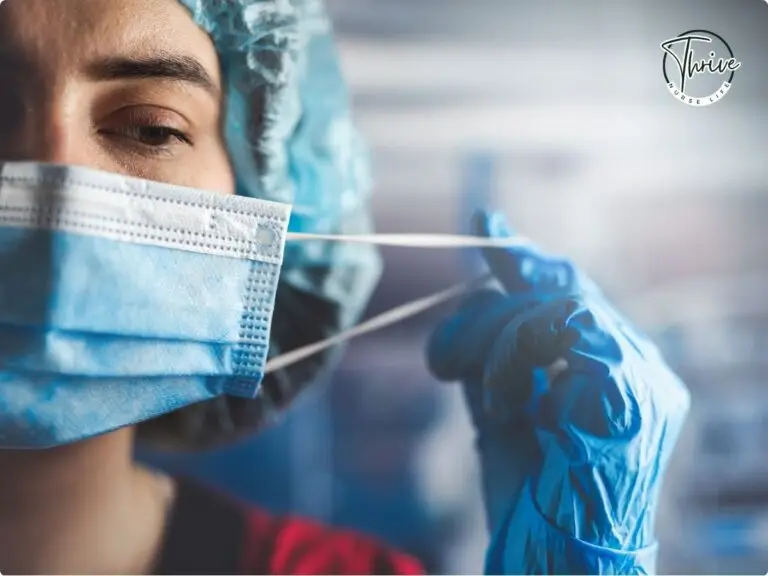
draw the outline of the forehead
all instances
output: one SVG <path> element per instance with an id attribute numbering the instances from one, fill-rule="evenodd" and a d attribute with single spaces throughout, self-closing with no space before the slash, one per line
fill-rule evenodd
<path id="1" fill-rule="evenodd" d="M 5 0 L 0 3 L 0 52 L 16 55 L 47 71 L 62 71 L 95 59 L 117 56 L 138 57 L 162 53 L 181 53 L 195 58 L 218 80 L 218 59 L 214 46 L 207 34 L 195 23 L 187 10 L 176 0 Z"/>

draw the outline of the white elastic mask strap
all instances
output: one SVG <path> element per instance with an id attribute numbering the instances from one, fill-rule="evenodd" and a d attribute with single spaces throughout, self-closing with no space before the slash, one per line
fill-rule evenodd
<path id="1" fill-rule="evenodd" d="M 277 356 L 266 363 L 266 373 L 284 368 L 331 347 L 345 342 L 355 337 L 375 331 L 418 314 L 484 285 L 491 279 L 491 274 L 471 281 L 455 285 L 443 291 L 406 303 L 372 318 L 352 328 L 320 341 Z M 353 242 L 392 246 L 424 248 L 471 248 L 494 247 L 522 247 L 531 245 L 531 240 L 521 236 L 506 238 L 490 238 L 459 235 L 425 234 L 381 234 L 359 235 L 331 235 L 287 232 L 286 241 L 318 241 Z"/>
<path id="2" fill-rule="evenodd" d="M 305 233 L 287 232 L 286 241 L 328 241 L 362 243 L 389 246 L 420 248 L 473 248 L 496 247 L 522 247 L 531 246 L 532 243 L 527 237 L 517 236 L 506 238 L 492 238 L 461 235 L 435 234 L 381 234 L 359 235 L 337 235 Z"/>
<path id="3" fill-rule="evenodd" d="M 472 281 L 455 285 L 443 291 L 403 304 L 328 338 L 277 356 L 266 363 L 266 373 L 281 369 L 293 364 L 333 346 L 340 344 L 351 339 L 380 329 L 423 312 L 440 304 L 460 296 L 484 285 L 493 277 L 487 275 Z"/>

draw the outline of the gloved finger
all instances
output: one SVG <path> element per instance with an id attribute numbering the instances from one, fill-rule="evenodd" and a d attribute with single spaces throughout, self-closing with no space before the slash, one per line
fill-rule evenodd
<path id="1" fill-rule="evenodd" d="M 486 358 L 486 352 L 498 333 L 517 309 L 517 305 L 496 289 L 484 289 L 472 293 L 460 306 L 456 313 L 438 325 L 431 334 L 427 344 L 426 354 L 428 368 L 437 379 L 445 381 L 464 380 L 480 374 Z"/>
<path id="2" fill-rule="evenodd" d="M 664 362 L 661 352 L 654 341 L 635 326 L 633 322 L 616 309 L 601 293 L 593 292 L 583 296 L 585 301 L 592 309 L 599 309 L 605 323 L 610 325 L 610 331 L 624 335 L 624 339 L 639 354 L 647 360 L 659 363 Z"/>
<path id="3" fill-rule="evenodd" d="M 635 357 L 622 336 L 611 329 L 608 319 L 600 310 L 581 304 L 563 321 L 562 338 L 569 344 L 560 354 L 567 364 L 567 368 L 551 381 L 545 394 L 540 398 L 535 418 L 537 426 L 569 437 L 572 441 L 570 446 L 575 449 L 584 450 L 589 448 L 582 443 L 583 438 L 618 440 L 636 435 L 640 429 L 640 411 L 637 387 L 643 385 L 639 371 L 630 370 Z M 573 454 L 578 459 L 585 454 Z"/>
<path id="4" fill-rule="evenodd" d="M 483 378 L 488 405 L 498 415 L 504 418 L 526 410 L 533 399 L 534 394 L 543 392 L 544 379 L 548 376 L 547 370 L 563 358 L 574 343 L 573 335 L 565 330 L 567 321 L 578 308 L 578 302 L 567 299 L 540 305 L 516 316 L 502 331 L 494 344 L 486 364 Z"/>
<path id="5" fill-rule="evenodd" d="M 576 286 L 577 272 L 569 260 L 548 255 L 532 244 L 524 246 L 511 248 L 483 248 L 482 253 L 491 272 L 510 294 L 522 294 L 534 291 L 543 294 L 566 294 Z M 504 217 L 498 213 L 480 212 L 474 215 L 472 222 L 473 232 L 477 235 L 493 238 L 511 238 L 513 234 Z"/>

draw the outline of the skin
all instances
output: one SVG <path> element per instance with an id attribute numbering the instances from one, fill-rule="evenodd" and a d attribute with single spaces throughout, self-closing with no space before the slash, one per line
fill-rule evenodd
<path id="1" fill-rule="evenodd" d="M 186 10 L 175 0 L 6 0 L 0 7 L 0 160 L 29 160 L 71 164 L 228 194 L 234 193 L 234 178 L 221 132 L 222 112 L 222 85 L 217 54 L 209 37 L 195 24 Z M 0 451 L 0 568 L 4 573 L 91 574 L 152 573 L 174 496 L 173 481 L 138 467 L 132 460 L 134 430 L 125 429 L 61 448 L 29 452 Z M 137 64 L 115 64 L 114 59 L 142 61 L 163 56 L 166 70 L 152 69 L 150 76 L 136 77 Z M 187 79 L 157 76 L 182 71 Z M 166 65 L 179 58 L 185 66 Z"/>

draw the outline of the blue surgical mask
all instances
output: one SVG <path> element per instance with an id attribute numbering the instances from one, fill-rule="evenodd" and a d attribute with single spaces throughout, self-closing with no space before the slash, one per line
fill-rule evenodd
<path id="1" fill-rule="evenodd" d="M 254 398 L 264 374 L 271 322 L 290 211 L 290 205 L 182 188 L 88 169 L 29 163 L 0 163 L 0 448 L 42 448 L 71 442 L 139 422 L 223 394 Z"/>
<path id="2" fill-rule="evenodd" d="M 84 168 L 31 163 L 0 163 L 0 449 L 44 448 L 69 443 L 145 421 L 189 405 L 224 395 L 255 398 L 265 373 L 278 370 L 354 337 L 385 327 L 455 297 L 489 280 L 485 277 L 406 304 L 318 342 L 267 359 L 271 324 L 286 240 L 366 243 L 435 248 L 473 247 L 500 244 L 498 240 L 416 235 L 331 235 L 287 232 L 291 205 L 178 187 Z M 511 239 L 503 245 L 526 240 Z"/>

